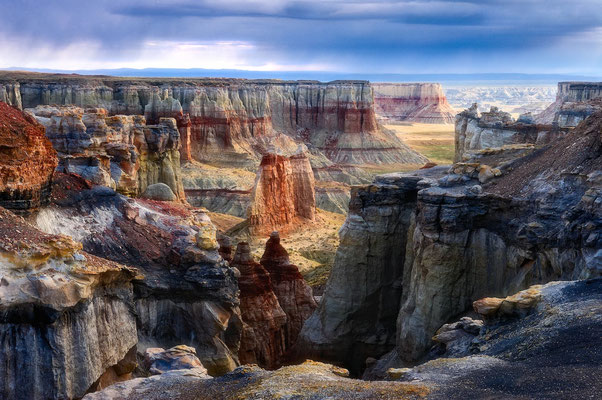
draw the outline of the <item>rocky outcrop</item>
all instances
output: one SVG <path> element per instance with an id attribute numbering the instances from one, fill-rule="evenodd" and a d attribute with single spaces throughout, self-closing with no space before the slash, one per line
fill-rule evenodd
<path id="1" fill-rule="evenodd" d="M 310 316 L 317 306 L 313 296 L 312 289 L 305 281 L 299 271 L 298 267 L 290 262 L 288 253 L 280 243 L 280 237 L 278 232 L 273 232 L 266 244 L 265 250 L 260 262 L 270 275 L 272 287 L 279 303 L 287 317 L 285 340 L 285 345 L 288 350 L 295 345 L 297 338 L 306 319 Z"/>
<path id="2" fill-rule="evenodd" d="M 175 120 L 170 118 L 155 118 L 156 124 L 147 125 L 144 117 L 119 115 L 109 116 L 105 109 L 97 108 L 83 108 L 71 106 L 38 106 L 27 111 L 46 127 L 46 134 L 58 152 L 60 161 L 58 170 L 62 172 L 76 173 L 96 184 L 107 186 L 127 195 L 135 196 L 144 192 L 147 186 L 162 182 L 170 187 L 179 199 L 184 199 L 179 153 L 180 137 Z"/>
<path id="3" fill-rule="evenodd" d="M 449 318 L 469 310 L 473 301 L 486 296 L 503 297 L 534 284 L 557 280 L 584 279 L 602 274 L 602 229 L 600 207 L 602 185 L 602 113 L 591 116 L 576 128 L 546 147 L 501 167 L 496 175 L 491 168 L 480 165 L 470 167 L 470 171 L 452 168 L 449 174 L 437 167 L 408 174 L 392 174 L 377 178 L 374 185 L 354 189 L 348 218 L 341 232 L 341 245 L 320 306 L 304 326 L 299 346 L 307 354 L 343 361 L 354 370 L 361 369 L 366 356 L 377 357 L 393 346 L 403 361 L 416 362 L 432 344 L 431 337 Z M 338 351 L 353 348 L 356 359 Z M 481 182 L 481 171 L 489 171 L 490 175 Z M 407 218 L 400 218 L 405 209 Z"/>
<path id="4" fill-rule="evenodd" d="M 348 399 L 380 399 L 384 400 L 425 398 L 429 390 L 424 386 L 411 383 L 391 382 L 371 382 L 349 379 L 347 370 L 330 365 L 311 361 L 307 361 L 300 365 L 284 367 L 275 371 L 266 371 L 256 366 L 243 366 L 220 378 L 208 379 L 201 374 L 192 373 L 188 370 L 174 371 L 148 378 L 142 378 L 114 385 L 100 392 L 87 395 L 84 400 L 106 400 L 118 398 L 127 398 L 133 400 L 152 400 L 164 398 L 166 392 L 172 399 L 221 400 L 244 399 L 294 398 L 302 400 L 317 399 L 343 400 Z"/>
<path id="5" fill-rule="evenodd" d="M 124 361 L 137 342 L 136 322 L 133 307 L 132 280 L 136 274 L 135 270 L 81 251 L 82 245 L 67 237 L 44 234 L 8 211 L 0 208 L 0 273 L 2 282 L 0 290 L 0 341 L 2 348 L 0 355 L 0 397 L 7 399 L 61 399 L 80 398 L 89 390 L 105 387 L 99 381 L 106 385 L 116 380 L 128 379 L 137 363 Z M 106 378 L 112 374 L 113 380 Z"/>
<path id="6" fill-rule="evenodd" d="M 474 153 L 484 149 L 500 148 L 520 144 L 545 145 L 567 133 L 568 128 L 560 128 L 556 125 L 544 125 L 536 124 L 530 116 L 521 116 L 516 122 L 508 113 L 501 111 L 493 106 L 490 111 L 479 114 L 476 102 L 472 107 L 458 114 L 455 121 L 455 154 L 454 161 L 459 162 L 474 157 Z"/>
<path id="7" fill-rule="evenodd" d="M 26 108 L 54 104 L 107 109 L 110 115 L 146 115 L 151 123 L 163 116 L 176 118 L 182 139 L 182 159 L 192 158 L 204 162 L 223 162 L 229 165 L 256 166 L 261 155 L 272 145 L 277 144 L 280 151 L 294 150 L 300 141 L 337 163 L 346 164 L 371 163 L 413 163 L 422 158 L 393 135 L 378 128 L 375 116 L 372 89 L 367 81 L 337 81 L 331 82 L 223 79 L 165 79 L 57 76 L 4 72 L 0 78 L 0 94 L 12 104 Z"/>
<path id="8" fill-rule="evenodd" d="M 86 251 L 121 263 L 138 267 L 145 277 L 134 281 L 134 298 L 139 340 L 138 349 L 142 352 L 149 347 L 169 348 L 184 343 L 195 348 L 198 356 L 209 372 L 214 375 L 222 374 L 236 367 L 241 328 L 240 313 L 238 306 L 236 273 L 219 255 L 215 228 L 203 210 L 192 210 L 181 204 L 128 198 L 106 187 L 95 186 L 75 175 L 58 174 L 53 188 L 51 205 L 41 210 L 36 218 L 36 225 L 46 232 L 67 234 L 82 242 Z"/>
<path id="9" fill-rule="evenodd" d="M 264 233 L 287 228 L 301 220 L 310 221 L 315 220 L 315 181 L 308 158 L 303 153 L 288 157 L 269 153 L 264 156 L 257 174 L 256 183 L 251 194 L 251 205 L 248 212 L 249 227 L 253 232 Z"/>
<path id="10" fill-rule="evenodd" d="M 447 101 L 440 84 L 436 83 L 372 83 L 374 94 L 375 111 L 378 116 L 390 121 L 402 121 L 437 124 L 449 123 L 453 123 L 455 118 L 455 112 Z"/>
<path id="11" fill-rule="evenodd" d="M 596 111 L 602 108 L 602 103 L 594 101 L 602 98 L 602 82 L 559 82 L 557 92 L 556 101 L 552 104 L 536 117 L 537 123 L 548 124 L 556 124 L 561 127 L 574 127 Z"/>
<path id="12" fill-rule="evenodd" d="M 237 247 L 231 266 L 238 269 L 241 273 L 238 281 L 240 292 L 240 306 L 243 319 L 243 329 L 239 357 L 241 364 L 258 364 L 269 369 L 273 369 L 279 366 L 287 349 L 286 336 L 287 315 L 280 306 L 279 301 L 274 292 L 270 275 L 262 265 L 253 260 L 248 243 L 240 242 Z"/>
<path id="13" fill-rule="evenodd" d="M 50 142 L 44 135 L 44 128 L 28 115 L 0 101 L 0 206 L 19 212 L 23 212 L 40 207 L 48 202 L 49 198 L 52 175 L 58 162 L 56 154 Z"/>
<path id="14" fill-rule="evenodd" d="M 430 397 L 437 399 L 454 398 L 488 398 L 492 396 L 502 398 L 582 398 L 595 397 L 602 388 L 596 377 L 602 372 L 600 339 L 602 316 L 602 279 L 573 282 L 553 282 L 544 286 L 532 287 L 527 291 L 511 296 L 497 312 L 499 317 L 491 321 L 488 309 L 484 315 L 488 318 L 479 329 L 465 333 L 473 339 L 468 341 L 464 335 L 448 342 L 454 350 L 453 354 L 446 350 L 438 358 L 408 370 L 396 380 L 419 383 L 431 388 Z M 456 342 L 466 342 L 458 347 Z M 509 312 L 501 311 L 507 307 Z"/>

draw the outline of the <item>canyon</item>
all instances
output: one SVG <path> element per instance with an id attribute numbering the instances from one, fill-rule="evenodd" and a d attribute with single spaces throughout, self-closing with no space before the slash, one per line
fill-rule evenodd
<path id="1" fill-rule="evenodd" d="M 365 165 L 383 163 L 397 169 L 401 160 L 425 161 L 377 123 L 378 96 L 392 96 L 396 115 L 406 111 L 424 122 L 448 111 L 438 85 L 371 84 L 357 81 L 313 82 L 129 78 L 28 75 L 0 81 L 0 97 L 16 107 L 0 103 L 1 203 L 26 219 L 0 207 L 0 284 L 4 351 L 0 374 L 8 378 L 0 388 L 3 397 L 108 399 L 117 398 L 228 398 L 282 396 L 309 398 L 445 398 L 496 393 L 502 396 L 529 396 L 527 385 L 509 385 L 510 377 L 532 369 L 538 393 L 552 396 L 569 387 L 586 397 L 597 389 L 581 383 L 601 372 L 598 353 L 602 264 L 602 114 L 596 84 L 564 84 L 551 122 L 539 122 L 540 116 L 522 115 L 516 120 L 498 108 L 479 113 L 476 105 L 455 116 L 456 158 L 453 166 L 429 164 L 413 172 L 366 174 Z M 323 293 L 313 291 L 289 252 L 300 232 L 324 229 L 328 215 L 321 206 L 348 213 L 339 234 L 338 248 Z M 555 367 L 568 374 L 562 386 L 549 383 Z M 211 212 L 198 206 L 215 203 L 238 217 Z M 565 367 L 562 358 L 572 359 L 580 373 Z M 52 375 L 30 365 L 52 365 Z M 324 258 L 320 242 L 310 250 Z M 407 111 L 422 102 L 436 105 Z M 499 373 L 503 387 L 489 378 Z M 406 114 L 397 121 L 412 123 L 412 117 Z M 348 191 L 350 200 L 335 193 Z"/>
<path id="2" fill-rule="evenodd" d="M 353 189 L 349 216 L 341 230 L 341 243 L 320 305 L 304 326 L 299 339 L 299 353 L 321 360 L 341 362 L 357 375 L 366 368 L 366 360 L 378 358 L 386 354 L 391 363 L 403 366 L 418 362 L 432 345 L 431 337 L 446 321 L 469 310 L 472 302 L 483 296 L 504 296 L 539 282 L 597 277 L 602 273 L 600 209 L 600 174 L 602 158 L 602 115 L 598 111 L 576 127 L 540 149 L 522 156 L 500 157 L 499 152 L 484 152 L 475 160 L 466 160 L 451 167 L 437 167 L 406 174 L 379 175 L 372 184 Z"/>

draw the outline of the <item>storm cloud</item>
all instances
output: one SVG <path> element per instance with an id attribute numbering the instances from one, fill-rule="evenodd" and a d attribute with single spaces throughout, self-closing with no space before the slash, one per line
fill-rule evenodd
<path id="1" fill-rule="evenodd" d="M 576 0 L 571 2 L 555 0 L 481 0 L 345 1 L 339 0 L 295 1 L 273 0 L 243 1 L 171 1 L 167 0 L 147 1 L 124 0 L 116 1 L 49 0 L 44 2 L 28 0 L 0 0 L 0 67 L 83 69 L 132 67 L 179 68 L 231 68 L 265 70 L 324 70 L 354 72 L 545 72 L 596 73 L 602 69 L 602 13 L 599 0 Z"/>

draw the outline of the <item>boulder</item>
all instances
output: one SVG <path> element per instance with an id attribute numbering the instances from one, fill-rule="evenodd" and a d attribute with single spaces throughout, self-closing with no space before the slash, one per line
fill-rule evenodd
<path id="1" fill-rule="evenodd" d="M 196 349 L 185 345 L 178 345 L 166 350 L 162 348 L 147 348 L 144 354 L 144 367 L 151 375 L 159 375 L 170 371 L 186 369 L 195 369 L 200 372 L 206 373 L 207 372 L 196 355 Z"/>
<path id="2" fill-rule="evenodd" d="M 163 183 L 158 183 L 149 185 L 141 195 L 142 198 L 153 200 L 162 201 L 175 201 L 177 198 L 169 186 Z"/>

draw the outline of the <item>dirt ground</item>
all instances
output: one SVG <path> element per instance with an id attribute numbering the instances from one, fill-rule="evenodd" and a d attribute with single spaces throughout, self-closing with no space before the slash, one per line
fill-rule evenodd
<path id="1" fill-rule="evenodd" d="M 385 127 L 396 132 L 397 136 L 413 149 L 424 155 L 432 161 L 438 164 L 451 164 L 454 156 L 454 124 L 432 124 L 408 123 L 402 124 L 386 125 Z"/>

